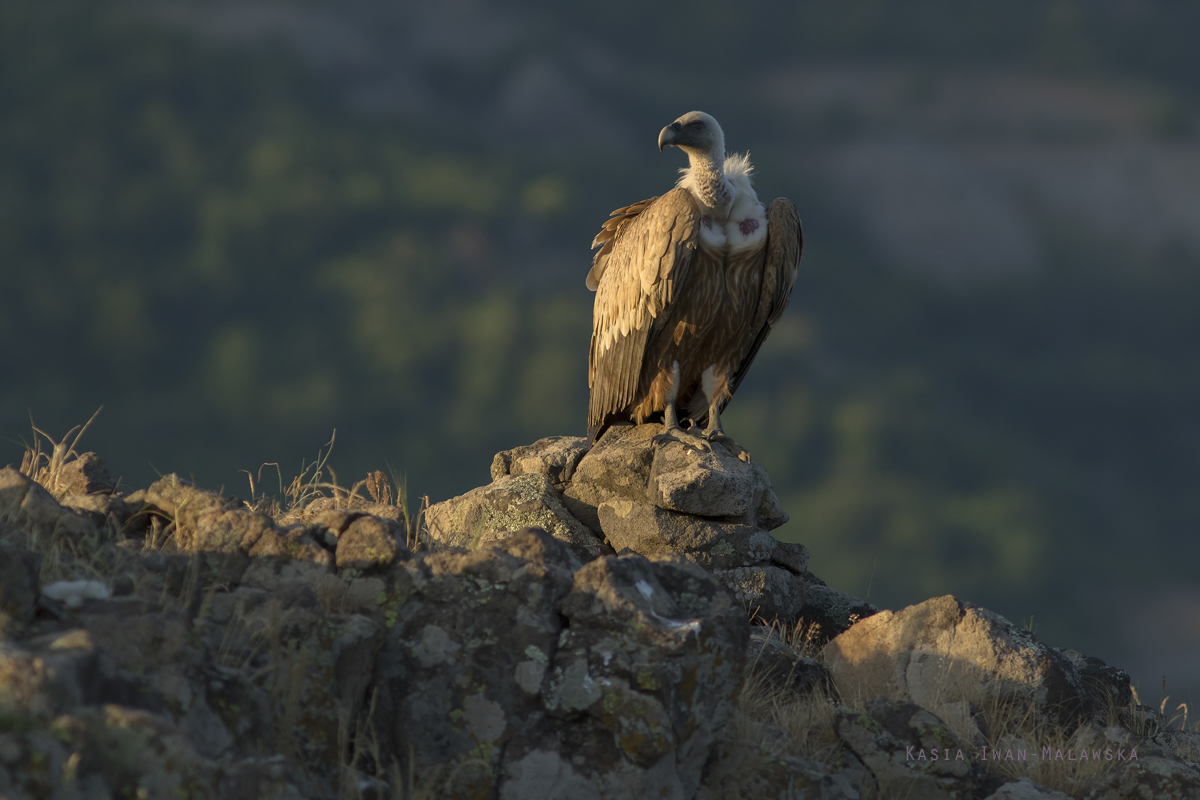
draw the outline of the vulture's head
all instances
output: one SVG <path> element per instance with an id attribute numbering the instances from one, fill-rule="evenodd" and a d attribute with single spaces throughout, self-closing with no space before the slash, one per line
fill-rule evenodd
<path id="1" fill-rule="evenodd" d="M 709 114 L 698 111 L 692 111 L 680 117 L 675 121 L 662 129 L 659 135 L 658 144 L 660 151 L 666 146 L 678 146 L 690 155 L 707 155 L 719 164 L 724 160 L 725 150 L 723 131 L 715 119 Z"/>

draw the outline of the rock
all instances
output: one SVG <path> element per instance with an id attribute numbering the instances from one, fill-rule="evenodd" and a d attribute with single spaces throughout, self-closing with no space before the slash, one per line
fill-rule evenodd
<path id="1" fill-rule="evenodd" d="M 46 489 L 11 467 L 0 469 L 0 526 L 8 526 L 25 534 L 30 542 L 45 546 L 64 538 L 71 539 L 97 534 L 96 528 L 89 519 L 61 506 Z"/>
<path id="2" fill-rule="evenodd" d="M 804 579 L 807 586 L 810 574 L 807 569 L 810 555 L 806 546 L 800 543 L 776 540 L 770 555 L 770 563 L 785 569 Z"/>
<path id="3" fill-rule="evenodd" d="M 1078 672 L 1091 698 L 1093 707 L 1099 715 L 1110 709 L 1123 709 L 1130 705 L 1132 698 L 1129 675 L 1123 670 L 1108 666 L 1105 662 L 1098 658 L 1084 655 L 1077 651 L 1069 649 L 1058 651 L 1069 660 Z"/>
<path id="4" fill-rule="evenodd" d="M 570 545 L 582 559 L 589 560 L 598 556 L 604 548 L 603 543 L 567 511 L 548 477 L 542 474 L 524 474 L 517 476 L 502 477 L 489 485 L 477 488 L 461 496 L 433 505 L 426 511 L 425 520 L 429 535 L 435 540 L 464 547 L 500 540 L 523 528 L 538 527 Z"/>
<path id="5" fill-rule="evenodd" d="M 873 774 L 881 792 L 901 797 L 938 798 L 970 798 L 976 782 L 969 751 L 938 716 L 914 704 L 878 697 L 866 702 L 863 714 L 843 708 L 837 712 L 835 726 L 839 737 Z"/>
<path id="6" fill-rule="evenodd" d="M 58 493 L 60 497 L 103 493 L 110 494 L 116 490 L 116 483 L 111 477 L 103 460 L 93 452 L 86 452 L 63 465 L 58 475 Z"/>
<path id="7" fill-rule="evenodd" d="M 78 617 L 87 634 L 86 652 L 101 652 L 102 673 L 95 676 L 95 682 L 84 687 L 84 693 L 96 692 L 89 699 L 93 702 L 112 702 L 139 707 L 157 713 L 175 714 L 180 719 L 200 703 L 206 703 L 204 691 L 195 692 L 187 676 L 198 666 L 190 638 L 190 624 L 184 609 L 177 607 L 167 610 L 148 609 L 111 601 L 105 603 L 89 604 Z M 110 691 L 116 680 L 120 686 Z"/>
<path id="8" fill-rule="evenodd" d="M 588 793 L 571 796 L 620 797 L 692 797 L 698 789 L 705 764 L 714 752 L 718 733 L 731 713 L 742 678 L 746 637 L 745 615 L 702 569 L 680 558 L 652 561 L 637 555 L 597 559 L 576 573 L 571 591 L 558 608 L 568 622 L 550 662 L 552 668 L 541 691 L 550 724 L 510 745 L 508 780 L 501 784 L 500 798 L 527 798 L 548 781 L 570 780 L 591 788 Z"/>
<path id="9" fill-rule="evenodd" d="M 739 684 L 744 656 L 744 615 L 700 568 L 681 560 L 654 562 L 638 556 L 597 558 L 582 568 L 570 547 L 543 531 L 528 529 L 468 552 L 444 548 L 399 564 L 393 569 L 411 577 L 411 583 L 399 582 L 384 603 L 385 615 L 394 612 L 383 651 L 375 663 L 376 718 L 388 721 L 375 731 L 384 752 L 401 755 L 405 768 L 420 771 L 438 763 L 454 774 L 442 797 L 490 796 L 497 786 L 500 798 L 560 796 L 610 798 L 693 795 Z"/>
<path id="10" fill-rule="evenodd" d="M 408 524 L 406 510 L 399 506 L 364 499 L 358 496 L 347 497 L 319 497 L 314 499 L 305 506 L 291 510 L 278 519 L 278 524 L 282 527 L 298 523 L 314 525 L 327 525 L 329 520 L 337 521 L 341 515 L 341 530 L 355 517 L 366 514 L 393 521 L 403 529 L 407 531 Z"/>
<path id="11" fill-rule="evenodd" d="M 250 553 L 258 547 L 258 554 L 278 554 L 283 545 L 279 543 L 276 525 L 266 514 L 248 509 L 242 501 L 203 490 L 171 474 L 152 484 L 145 492 L 144 501 L 154 507 L 174 522 L 174 534 L 177 547 L 184 552 Z M 269 533 L 277 534 L 267 539 L 276 541 L 259 542 Z"/>
<path id="12" fill-rule="evenodd" d="M 1200 769 L 1185 762 L 1160 758 L 1142 757 L 1140 748 L 1138 760 L 1130 760 L 1130 753 L 1124 752 L 1125 762 L 1120 764 L 1107 777 L 1091 787 L 1086 794 L 1087 800 L 1124 800 L 1128 798 L 1153 798 L 1157 800 L 1192 800 L 1200 796 Z"/>
<path id="13" fill-rule="evenodd" d="M 1200 766 L 1200 732 L 1192 730 L 1183 730 L 1170 729 L 1160 731 L 1153 736 L 1151 740 L 1168 751 L 1176 757 L 1193 765 Z"/>
<path id="14" fill-rule="evenodd" d="M 723 446 L 715 445 L 710 452 L 693 450 L 681 443 L 673 442 L 655 449 L 649 480 L 649 497 L 652 502 L 663 508 L 700 516 L 740 522 L 771 530 L 785 523 L 789 519 L 780 506 L 765 469 L 759 463 L 743 461 L 729 454 Z"/>
<path id="15" fill-rule="evenodd" d="M 652 440 L 661 430 L 661 424 L 613 426 L 581 460 L 563 494 L 565 503 L 574 515 L 594 531 L 602 530 L 597 509 L 604 502 L 618 500 L 647 503 L 672 511 L 771 530 L 787 521 L 764 469 L 755 462 L 745 462 L 729 454 L 723 446 L 717 445 L 709 452 L 693 450 L 678 442 L 656 447 Z"/>
<path id="16" fill-rule="evenodd" d="M 497 453 L 491 465 L 491 476 L 494 482 L 506 476 L 516 476 L 528 474 L 545 474 L 560 493 L 570 481 L 578 464 L 588 450 L 586 437 L 551 436 L 537 441 L 532 444 Z"/>
<path id="17" fill-rule="evenodd" d="M 240 582 L 244 585 L 270 591 L 275 591 L 294 582 L 315 585 L 333 570 L 335 556 L 312 537 L 309 529 L 302 525 L 294 525 L 282 530 L 270 528 L 258 539 L 248 554 L 254 558 L 247 559 Z"/>
<path id="18" fill-rule="evenodd" d="M 1090 700 L 1070 660 L 995 613 L 944 595 L 895 612 L 884 611 L 859 621 L 824 647 L 823 655 L 841 695 L 884 695 L 895 700 L 910 701 L 937 712 L 943 703 L 965 700 L 980 703 L 989 698 L 1029 705 L 1062 724 L 1072 724 L 1090 709 Z"/>
<path id="19" fill-rule="evenodd" d="M 1005 784 L 988 796 L 985 800 L 1070 800 L 1070 796 L 1064 793 L 1046 788 L 1026 777 Z"/>
<path id="20" fill-rule="evenodd" d="M 303 800 L 304 794 L 291 782 L 293 770 L 284 756 L 247 757 L 232 764 L 222 779 L 217 796 L 225 800 L 261 800 L 266 797 L 275 800 Z"/>
<path id="21" fill-rule="evenodd" d="M 609 543 L 618 551 L 626 548 L 645 556 L 680 553 L 690 560 L 709 570 L 770 564 L 779 544 L 769 533 L 749 525 L 737 523 L 725 523 L 663 509 L 648 503 L 639 503 L 627 500 L 615 500 L 602 502 L 597 508 L 600 525 Z"/>
<path id="22" fill-rule="evenodd" d="M 378 571 L 391 565 L 399 555 L 406 558 L 409 554 L 407 548 L 400 544 L 401 529 L 395 522 L 365 515 L 353 520 L 336 539 L 336 564 L 339 570 L 352 569 L 364 572 L 373 570 Z"/>
<path id="23" fill-rule="evenodd" d="M 752 628 L 746 654 L 750 675 L 756 679 L 761 686 L 785 696 L 792 693 L 808 694 L 818 690 L 833 695 L 834 689 L 832 678 L 827 668 L 820 661 L 800 655 L 781 641 L 776 629 L 759 625 Z"/>
<path id="24" fill-rule="evenodd" d="M 747 611 L 764 622 L 778 621 L 787 625 L 799 616 L 805 603 L 806 585 L 803 580 L 789 571 L 772 565 L 713 570 L 713 575 Z"/>
<path id="25" fill-rule="evenodd" d="M 147 708 L 162 709 L 155 700 L 143 694 L 136 684 L 126 679 L 112 663 L 103 660 L 96 633 L 86 628 L 75 628 L 41 635 L 22 642 L 21 647 L 0 648 L 0 709 L 0 713 L 14 713 L 45 720 L 78 707 L 107 704 L 132 704 Z"/>
<path id="26" fill-rule="evenodd" d="M 17 735 L 17 746 L 31 754 L 29 758 L 11 767 L 12 784 L 32 790 L 31 794 L 5 792 L 5 797 L 75 797 L 98 798 L 125 797 L 183 797 L 212 796 L 205 788 L 214 789 L 221 772 L 212 762 L 197 755 L 184 735 L 163 716 L 115 705 L 85 707 L 57 717 L 46 727 L 23 731 Z M 0 782 L 8 776 L 0 768 Z"/>
<path id="27" fill-rule="evenodd" d="M 366 512 L 354 509 L 343 508 L 325 510 L 311 516 L 308 521 L 315 530 L 316 537 L 330 548 L 336 548 L 338 539 L 354 521 L 364 516 Z"/>
<path id="28" fill-rule="evenodd" d="M 613 425 L 578 463 L 569 485 L 563 491 L 563 500 L 570 513 L 598 535 L 603 535 L 596 508 L 604 501 L 623 499 L 638 502 L 650 502 L 648 487 L 653 457 L 652 439 L 662 426 L 648 425 Z"/>
<path id="29" fill-rule="evenodd" d="M 831 588 L 805 571 L 802 575 L 805 579 L 806 591 L 805 604 L 801 612 L 807 624 L 815 624 L 819 627 L 821 636 L 827 640 L 831 639 L 847 630 L 858 621 L 879 613 L 879 609 L 872 604 L 854 596 Z"/>
<path id="30" fill-rule="evenodd" d="M 217 573 L 218 580 L 228 583 L 241 581 L 248 585 L 269 590 L 296 580 L 315 581 L 332 570 L 334 556 L 313 535 L 313 530 L 299 523 L 280 528 L 267 514 L 247 508 L 242 501 L 203 490 L 184 481 L 175 475 L 169 475 L 151 485 L 141 498 L 150 508 L 170 519 L 176 547 L 185 553 L 202 555 L 205 570 Z"/>
<path id="31" fill-rule="evenodd" d="M 0 712 L 8 719 L 19 717 L 48 720 L 59 707 L 52 685 L 55 677 L 44 663 L 26 649 L 6 645 L 0 648 Z M 6 730 L 13 724 L 9 722 L 5 726 Z"/>
<path id="32" fill-rule="evenodd" d="M 21 634 L 33 620 L 40 591 L 39 577 L 42 560 L 42 555 L 22 549 L 0 546 L 0 641 Z"/>
<path id="33" fill-rule="evenodd" d="M 44 596 L 60 602 L 68 609 L 76 609 L 82 607 L 85 600 L 93 599 L 100 600 L 107 599 L 111 593 L 103 582 L 94 580 L 84 579 L 75 581 L 59 581 L 43 586 L 41 591 Z"/>
<path id="34" fill-rule="evenodd" d="M 125 528 L 136 512 L 123 498 L 110 494 L 76 494 L 64 496 L 61 503 L 64 507 L 88 518 L 99 530 L 109 526 L 114 531 L 120 531 Z"/>
<path id="35" fill-rule="evenodd" d="M 339 750 L 339 730 L 347 713 L 352 713 L 363 706 L 378 654 L 383 644 L 384 628 L 367 617 L 356 615 L 321 615 L 315 611 L 299 610 L 290 626 L 282 632 L 290 650 L 278 659 L 277 666 L 291 680 L 286 688 L 296 704 L 290 715 L 295 739 L 305 757 L 332 764 L 337 762 Z"/>
<path id="36" fill-rule="evenodd" d="M 376 664 L 373 692 L 377 693 L 377 719 L 387 721 L 374 729 L 382 751 L 399 757 L 406 769 L 418 771 L 440 764 L 459 772 L 454 791 L 446 790 L 446 796 L 468 796 L 470 787 L 492 787 L 503 775 L 500 755 L 511 751 L 514 741 L 546 725 L 546 714 L 539 695 L 563 625 L 555 609 L 572 588 L 571 568 L 580 564 L 568 545 L 539 530 L 527 529 L 469 551 L 442 549 L 396 565 L 393 585 L 381 605 L 388 623 L 384 647 Z"/>
<path id="37" fill-rule="evenodd" d="M 204 490 L 172 473 L 165 476 L 146 489 L 129 495 L 130 501 L 147 503 L 176 522 L 182 528 L 197 528 L 199 520 L 226 512 L 245 508 L 244 504 L 235 498 Z"/>
<path id="38" fill-rule="evenodd" d="M 854 800 L 866 796 L 875 783 L 855 756 L 846 753 L 847 768 L 831 771 L 826 766 L 807 758 L 796 756 L 781 756 L 744 742 L 725 742 L 705 775 L 697 800 L 793 800 L 799 798 L 812 798 L 822 800 Z"/>

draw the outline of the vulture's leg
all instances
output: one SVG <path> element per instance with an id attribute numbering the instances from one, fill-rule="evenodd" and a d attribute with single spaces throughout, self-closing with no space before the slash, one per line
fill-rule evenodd
<path id="1" fill-rule="evenodd" d="M 663 420 L 664 424 L 662 432 L 654 437 L 654 443 L 659 446 L 673 441 L 681 443 L 690 448 L 706 451 L 711 451 L 711 444 L 706 438 L 699 434 L 685 430 L 680 426 L 674 402 L 670 402 L 665 405 Z"/>
<path id="2" fill-rule="evenodd" d="M 711 444 L 698 433 L 683 430 L 679 423 L 676 406 L 680 377 L 679 362 L 675 362 L 670 372 L 669 384 L 666 393 L 663 415 L 663 431 L 653 438 L 655 445 L 661 445 L 672 441 L 681 443 L 690 448 L 711 452 Z"/>
<path id="3" fill-rule="evenodd" d="M 709 409 L 708 416 L 709 422 L 702 435 L 708 441 L 721 443 L 733 455 L 743 461 L 750 462 L 750 454 L 723 431 L 720 420 L 720 402 L 723 396 L 719 393 L 714 393 L 714 397 Z"/>

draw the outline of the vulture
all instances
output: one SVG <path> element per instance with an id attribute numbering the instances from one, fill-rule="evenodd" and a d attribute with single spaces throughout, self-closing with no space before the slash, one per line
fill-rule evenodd
<path id="1" fill-rule="evenodd" d="M 662 420 L 663 428 L 655 442 L 677 441 L 706 451 L 717 441 L 744 460 L 749 455 L 722 431 L 720 415 L 743 380 L 758 351 L 788 303 L 796 279 L 802 246 L 801 224 L 794 204 L 780 197 L 764 208 L 752 187 L 749 154 L 726 156 L 723 130 L 711 115 L 693 110 L 660 131 L 657 145 L 679 147 L 690 160 L 673 190 L 614 211 L 591 245 L 596 251 L 586 284 L 595 294 L 589 362 L 589 443 L 594 443 L 614 422 Z"/>

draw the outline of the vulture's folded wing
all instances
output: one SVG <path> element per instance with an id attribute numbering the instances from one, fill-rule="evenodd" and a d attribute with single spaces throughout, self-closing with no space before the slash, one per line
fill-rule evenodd
<path id="1" fill-rule="evenodd" d="M 752 325 L 755 337 L 745 357 L 738 367 L 730 383 L 730 393 L 735 392 L 746 374 L 758 351 L 788 304 L 797 276 L 803 241 L 801 223 L 795 205 L 783 198 L 777 198 L 767 207 L 767 250 L 760 299 Z"/>
<path id="2" fill-rule="evenodd" d="M 687 190 L 675 189 L 662 196 L 616 212 L 620 217 L 607 237 L 608 226 L 596 240 L 608 250 L 589 274 L 589 288 L 595 278 L 595 299 L 589 369 L 590 402 L 589 428 L 601 424 L 606 416 L 625 408 L 634 400 L 641 374 L 643 356 L 666 307 L 675 299 L 686 277 L 699 234 L 700 210 Z"/>
<path id="3" fill-rule="evenodd" d="M 614 244 L 615 235 L 659 198 L 655 196 L 612 212 L 610 216 L 592 242 L 591 249 L 600 248 L 593 257 L 593 266 L 586 279 L 587 288 L 592 291 L 596 291 Z"/>

